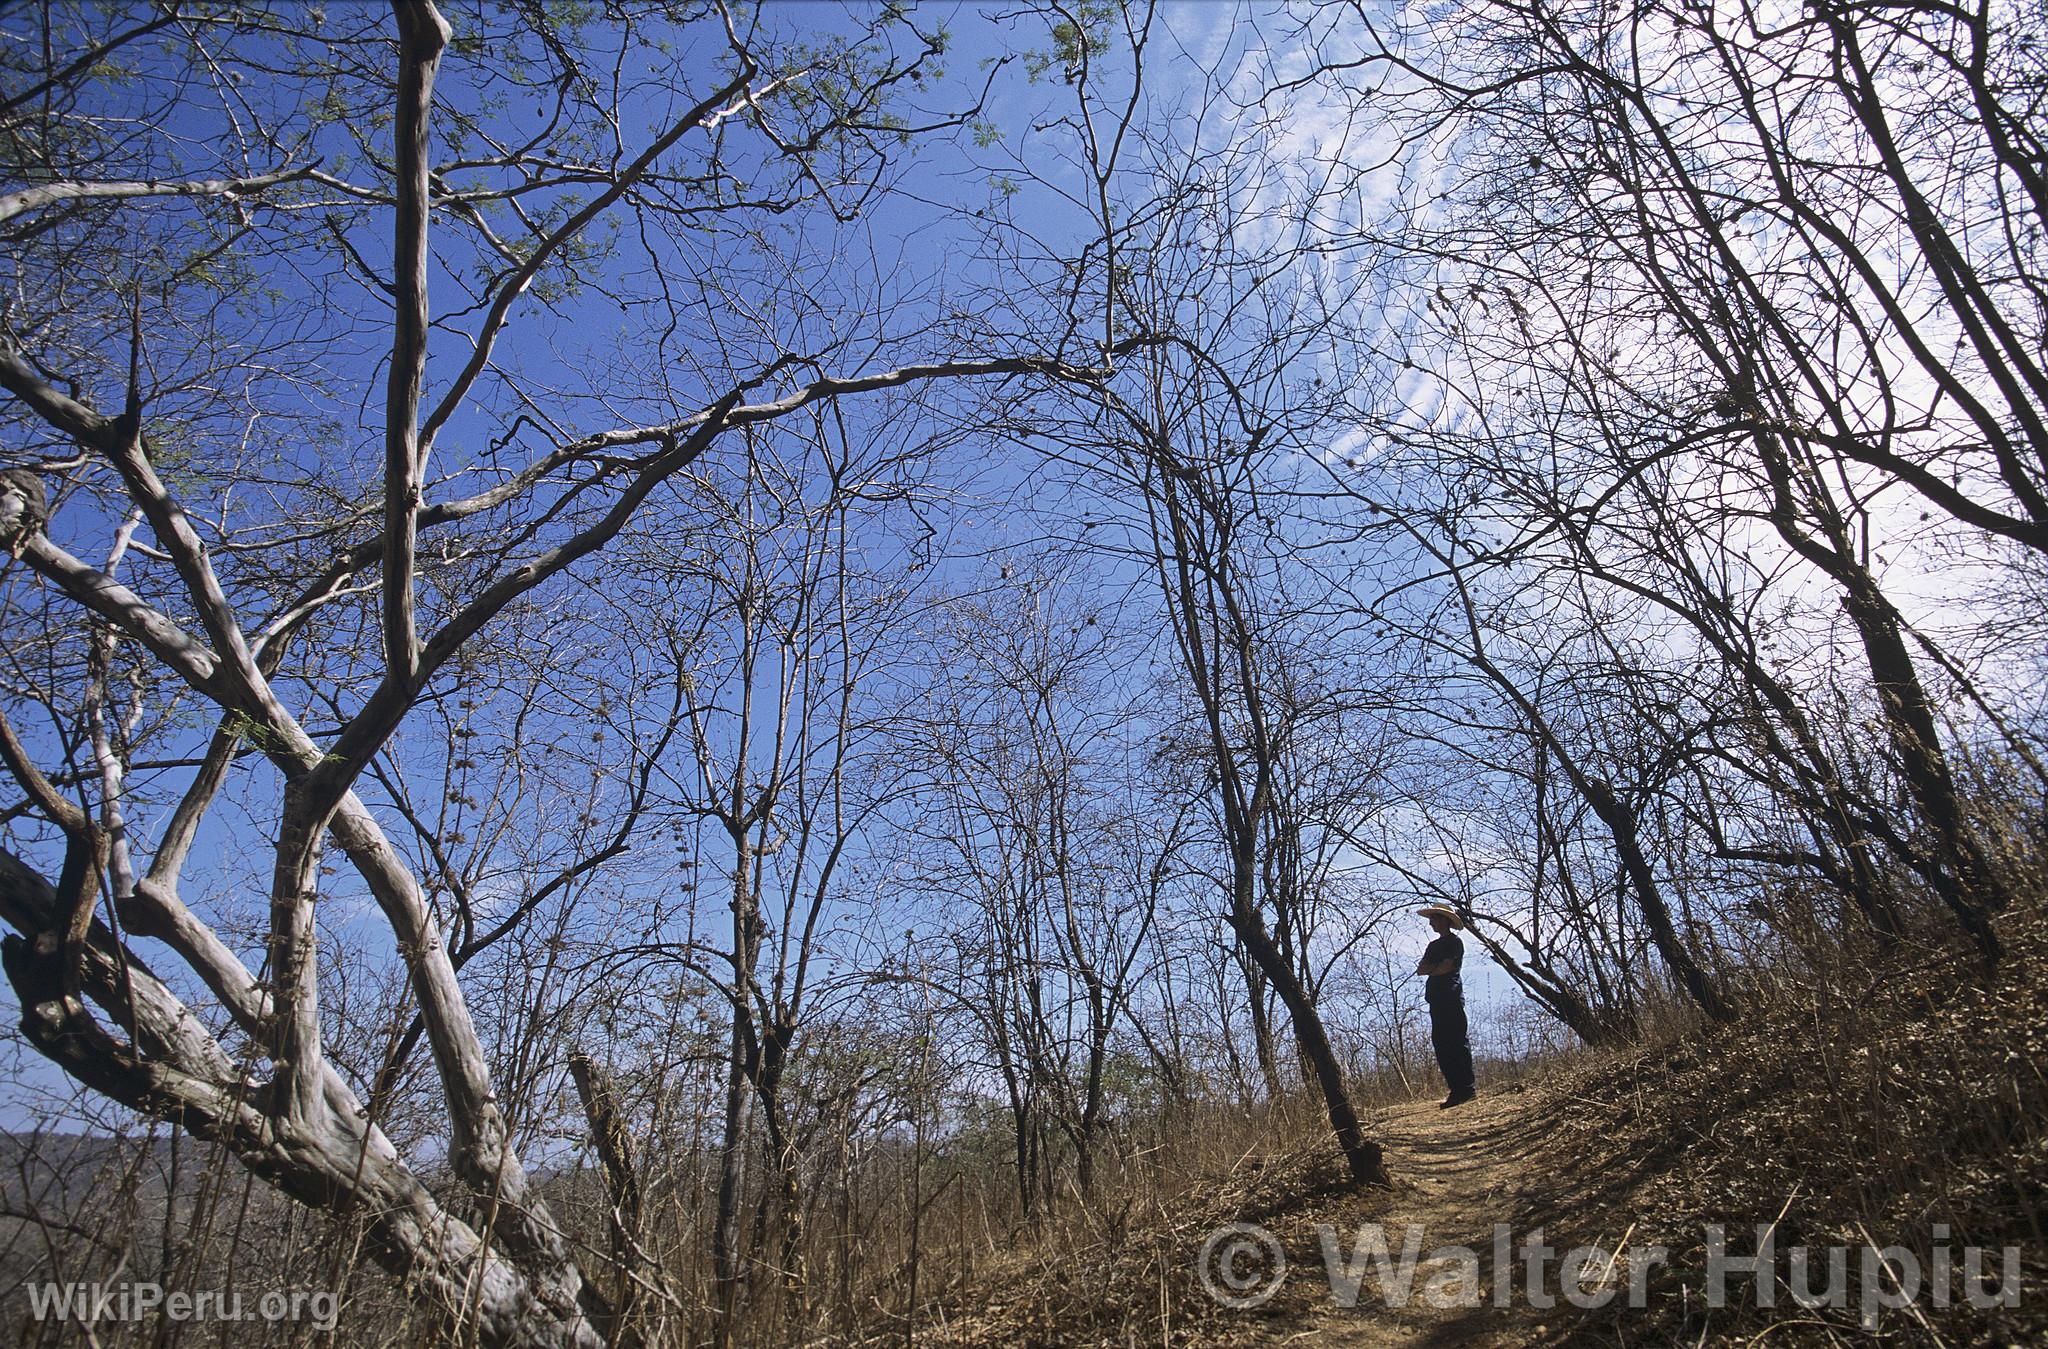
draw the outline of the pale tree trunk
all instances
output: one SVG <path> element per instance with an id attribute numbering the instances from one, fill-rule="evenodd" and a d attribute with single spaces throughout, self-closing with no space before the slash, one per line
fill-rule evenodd
<path id="1" fill-rule="evenodd" d="M 741 371 L 668 420 L 556 435 L 522 467 L 503 462 L 521 422 L 489 452 L 488 485 L 460 496 L 481 460 L 443 446 L 454 465 L 429 484 L 436 432 L 455 424 L 473 437 L 510 405 L 498 346 L 521 303 L 610 209 L 637 210 L 633 190 L 693 136 L 739 120 L 818 64 L 764 78 L 735 28 L 717 83 L 582 192 L 565 218 L 537 211 L 512 247 L 481 230 L 501 261 L 455 316 L 432 311 L 428 276 L 466 264 L 432 247 L 435 225 L 462 214 L 464 190 L 437 176 L 431 158 L 435 82 L 451 32 L 430 0 L 396 0 L 387 153 L 366 145 L 363 185 L 328 179 L 311 166 L 198 181 L 74 182 L 64 173 L 0 198 L 0 220 L 92 200 L 91 214 L 151 198 L 209 199 L 222 216 L 167 212 L 157 220 L 199 219 L 204 251 L 170 223 L 121 234 L 147 244 L 111 272 L 137 297 L 126 402 L 117 416 L 93 369 L 53 371 L 64 351 L 97 352 L 97 315 L 54 339 L 14 345 L 46 319 L 7 327 L 0 363 L 10 418 L 81 450 L 94 480 L 124 494 L 151 534 L 155 574 L 132 589 L 36 532 L 6 539 L 11 557 L 74 614 L 115 629 L 174 700 L 196 695 L 218 718 L 203 758 L 140 874 L 124 848 L 120 774 L 102 735 L 100 822 L 54 791 L 9 730 L 7 768 L 67 841 L 58 883 L 0 853 L 0 915 L 15 931 L 3 948 L 29 1042 L 87 1088 L 219 1144 L 255 1175 L 305 1204 L 364 1222 L 374 1256 L 460 1340 L 492 1345 L 597 1345 L 612 1308 L 583 1278 L 569 1239 L 521 1162 L 433 900 L 354 785 L 481 632 L 617 540 L 652 496 L 730 429 L 766 424 L 841 395 L 985 375 L 1094 380 L 1104 371 L 1031 356 L 936 362 L 831 375 L 787 356 Z M 313 177 L 391 227 L 367 260 L 336 230 L 352 274 L 382 291 L 373 321 L 391 325 L 380 388 L 353 401 L 383 411 L 374 499 L 310 521 L 262 518 L 251 532 L 307 528 L 285 552 L 239 551 L 230 580 L 253 553 L 263 579 L 231 597 L 208 546 L 232 538 L 223 498 L 185 508 L 157 470 L 177 460 L 146 439 L 159 409 L 143 405 L 144 372 L 161 365 L 186 396 L 202 392 L 195 369 L 237 347 L 241 333 L 208 331 L 191 351 L 144 352 L 141 297 L 198 279 L 145 276 L 150 258 L 214 256 L 219 220 L 242 217 L 241 239 L 270 228 L 247 222 Z M 317 911 L 322 856 L 347 858 L 381 914 L 432 1059 L 447 1167 L 460 1193 L 443 1203 L 394 1148 L 323 1045 Z M 237 761 L 247 758 L 282 777 L 283 812 L 261 834 L 272 853 L 260 972 L 180 899 L 179 877 Z M 359 704 L 347 686 L 274 688 L 288 644 L 349 605 L 363 609 L 377 655 L 354 648 L 348 630 L 308 668 L 341 665 L 374 681 Z M 162 942 L 211 998 L 207 1008 L 187 1006 L 125 944 L 137 936 Z M 438 533 L 443 555 L 476 567 L 420 604 L 420 541 Z M 313 142 L 317 125 L 267 125 L 237 143 L 286 155 Z M 271 1068 L 259 1081 L 206 1030 L 217 1010 Z M 299 499 L 358 503 L 367 485 L 338 463 Z M 223 13 L 219 33 L 259 42 L 266 62 L 279 50 L 279 31 Z M 429 341 L 439 331 L 467 346 L 438 371 L 434 400 L 424 397 Z M 292 709 L 350 704 L 335 733 L 316 736 Z M 208 417 L 274 409 L 208 389 L 222 401 L 193 424 L 204 442 Z M 266 561 L 332 547 L 295 580 Z M 234 483 L 225 457 L 179 480 Z M 321 447 L 301 442 L 264 450 L 309 465 Z M 94 918 L 104 880 L 122 931 Z M 297 349 L 277 369 L 314 371 L 321 359 Z M 85 63 L 44 83 L 70 98 Z M 33 221 L 10 226 L 11 246 L 46 231 Z M 168 332 L 194 317 L 165 300 Z M 284 252 L 279 266 L 300 277 L 300 256 Z M 251 291 L 286 283 L 261 272 Z M 507 511 L 526 523 L 502 533 Z"/>
<path id="2" fill-rule="evenodd" d="M 634 1317 L 643 1265 L 640 1253 L 642 1193 L 631 1130 L 611 1076 L 589 1054 L 579 1049 L 570 1054 L 568 1064 L 605 1176 L 609 1204 L 608 1217 L 612 1262 L 617 1275 L 611 1299 L 611 1316 L 603 1326 L 607 1341 L 614 1346 L 637 1346 L 644 1339 Z"/>
<path id="3" fill-rule="evenodd" d="M 381 1132 L 354 1113 L 320 1107 L 302 1117 L 268 1111 L 268 1091 L 243 1079 L 234 1060 L 136 955 L 123 950 L 105 925 L 92 921 L 76 969 L 77 992 L 66 992 L 68 958 L 54 932 L 60 918 L 57 895 L 42 876 L 0 851 L 0 916 L 20 931 L 49 934 L 41 937 L 7 936 L 0 944 L 0 959 L 22 1005 L 22 1031 L 36 1048 L 83 1083 L 109 1098 L 229 1148 L 254 1174 L 311 1207 L 359 1214 L 373 1254 L 382 1267 L 420 1288 L 428 1306 L 466 1318 L 481 1345 L 597 1348 L 606 1342 L 593 1320 L 607 1311 L 589 1290 L 528 1272 L 492 1248 L 469 1222 L 440 1203 L 401 1161 Z M 129 1038 L 112 1035 L 86 1006 L 89 1001 Z"/>

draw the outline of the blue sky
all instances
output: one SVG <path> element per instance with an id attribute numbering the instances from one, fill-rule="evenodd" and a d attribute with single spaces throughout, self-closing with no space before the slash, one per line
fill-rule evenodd
<path id="1" fill-rule="evenodd" d="M 774 162 L 734 129 L 717 188 L 685 180 L 711 137 L 689 134 L 668 163 L 663 229 L 596 228 L 589 253 L 543 275 L 518 307 L 486 375 L 440 434 L 430 501 L 476 490 L 560 439 L 694 411 L 732 375 L 792 352 L 821 358 L 773 383 L 964 352 L 1038 350 L 1058 337 L 1034 288 L 1095 238 L 1073 87 L 1057 63 L 1028 77 L 1051 43 L 1041 18 L 925 4 L 912 17 L 922 32 L 949 31 L 947 53 L 892 112 L 912 124 L 963 112 L 988 87 L 976 127 L 889 149 L 884 191 L 850 224 L 813 209 L 730 218 L 703 209 L 716 195 L 774 191 Z M 211 525 L 284 530 L 376 482 L 389 306 L 360 266 L 382 271 L 390 254 L 388 216 L 337 191 L 256 220 L 224 371 L 264 373 L 241 423 L 206 380 L 151 405 L 163 446 L 190 416 L 223 475 L 232 462 L 247 480 L 196 506 Z M 1094 548 L 1100 588 L 1142 614 L 1144 581 L 1112 519 L 1129 504 L 1100 499 L 1100 485 L 1040 457 L 1047 445 L 972 433 L 962 403 L 922 410 L 907 396 L 849 398 L 831 435 L 870 445 L 947 441 L 921 485 L 938 502 L 921 522 L 878 510 L 856 549 L 876 571 L 904 573 L 928 549 L 913 584 L 932 597 L 980 585 L 1043 545 L 1080 538 Z M 1304 35 L 1292 9 L 1189 3 L 1161 6 L 1152 36 L 1141 115 L 1155 124 L 1162 160 L 1227 145 L 1264 113 L 1266 173 L 1255 174 L 1224 230 L 1248 252 L 1279 237 L 1288 201 L 1318 166 L 1361 170 L 1390 156 L 1387 130 L 1362 123 L 1357 102 L 1326 83 L 1258 103 L 1266 79 L 1305 71 Z M 136 81 L 113 96 L 161 112 L 136 139 L 135 160 L 184 172 L 250 172 L 272 167 L 253 124 L 323 89 L 272 84 L 251 65 L 173 97 L 144 52 Z M 710 29 L 668 49 L 631 45 L 601 23 L 589 33 L 581 73 L 623 91 L 615 127 L 590 108 L 557 159 L 626 160 L 722 74 L 722 36 Z M 460 44 L 442 73 L 440 159 L 455 153 L 448 128 L 465 116 L 505 143 L 530 135 L 554 98 L 515 48 L 469 52 L 466 11 L 451 5 Z M 554 642 L 577 671 L 554 696 L 595 698 L 606 678 L 654 669 L 601 624 L 607 565 L 599 562 L 545 592 L 562 609 L 511 617 L 492 632 Z M 1439 352 L 1402 375 L 1361 359 L 1355 376 L 1383 387 L 1404 426 L 1453 433 L 1498 406 L 1501 365 Z M 450 217 L 437 226 L 428 406 L 465 366 L 482 314 L 470 296 L 479 268 L 505 266 L 482 235 Z M 190 888 L 228 913 L 261 889 L 275 785 L 262 769 L 208 828 Z M 505 840 L 509 862 L 490 883 L 512 889 L 538 866 L 520 853 L 572 835 L 577 773 L 617 774 L 619 744 L 568 746 L 590 706 L 530 724 L 532 745 L 564 743 L 533 822 Z M 1403 192 L 1461 186 L 1451 148 L 1431 133 L 1413 154 L 1326 201 L 1311 223 L 1341 233 Z M 1344 309 L 1380 354 L 1445 335 L 1419 313 L 1417 274 L 1396 270 Z M 374 180 L 356 139 L 377 153 L 389 134 L 373 101 L 321 126 L 294 154 L 340 176 Z M 429 706 L 408 726 L 398 753 L 439 797 L 465 709 Z M 1957 617 L 1961 570 L 1930 551 L 1894 554 L 1889 580 L 1930 615 Z M 858 32 L 880 12 L 864 5 L 774 3 L 761 18 L 816 46 Z M 1331 422 L 1281 472 L 1358 460 L 1366 487 L 1389 449 L 1380 431 Z M 53 532 L 81 556 L 97 560 L 118 520 L 83 492 L 66 501 Z M 1129 39 L 1115 34 L 1090 67 L 1100 143 L 1131 79 Z M 381 952 L 380 922 L 342 875 L 323 921 L 341 943 Z M 1357 502 L 1331 498 L 1301 506 L 1290 541 L 1327 543 Z M 596 190 L 573 174 L 518 198 L 530 216 L 566 215 Z M 330 32 L 362 24 L 364 60 L 385 60 L 383 9 L 331 4 Z M 1412 566 L 1412 555 L 1371 557 L 1352 576 L 1360 599 Z M 1145 198 L 1141 147 L 1127 142 L 1115 196 L 1126 205 Z M 1475 958 L 1467 971 L 1480 1002 L 1510 997 L 1504 980 Z M 1412 959 L 1429 934 L 1414 922 L 1393 927 L 1391 949 Z M 1369 259 L 1334 258 L 1321 276 L 1333 288 L 1354 281 Z M 226 230 L 225 216 L 172 204 L 164 217 Z M 348 710 L 368 671 L 323 684 Z M 172 385 L 187 354 L 168 344 L 151 352 Z M 335 712 L 295 687 L 307 723 L 329 726 Z M 617 882 L 635 899 L 668 881 L 656 870 Z M 1839 661 L 1838 631 L 1821 631 L 1812 658 Z M 731 465 L 728 447 L 705 461 L 706 492 Z M 97 336 L 109 369 L 119 369 L 112 317 Z M 1828 613 L 1824 587 L 1793 588 L 1801 602 Z M 491 181 L 491 171 L 453 169 L 454 188 Z M 680 492 L 656 504 L 682 522 L 692 501 Z M 1432 866 L 1424 830 L 1413 824 L 1417 866 Z M 498 201 L 489 219 L 510 232 L 514 207 Z M 1083 321 L 1070 350 L 1085 355 L 1095 330 Z M 1369 873 L 1354 879 L 1385 896 L 1397 887 Z M 450 591 L 472 579 L 449 559 Z M 1388 816 L 1397 837 L 1418 807 Z M 1443 675 L 1434 695 L 1465 687 Z M 1134 692 L 1153 674 L 1129 669 Z M 351 633 L 327 634 L 343 654 Z"/>

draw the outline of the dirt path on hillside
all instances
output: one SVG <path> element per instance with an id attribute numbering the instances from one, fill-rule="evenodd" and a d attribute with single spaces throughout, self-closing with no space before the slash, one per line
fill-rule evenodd
<path id="1" fill-rule="evenodd" d="M 1288 1281 L 1244 1343 L 1342 1346 L 1375 1349 L 1392 1346 L 1519 1345 L 1547 1338 L 1554 1328 L 1521 1297 L 1527 1281 L 1518 1256 L 1496 1271 L 1496 1225 L 1507 1225 L 1510 1250 L 1526 1240 L 1528 1215 L 1548 1210 L 1558 1180 L 1541 1147 L 1547 1136 L 1537 1093 L 1510 1091 L 1446 1112 L 1430 1101 L 1387 1111 L 1376 1121 L 1395 1183 L 1393 1191 L 1335 1194 L 1273 1228 L 1289 1255 Z M 1377 1261 L 1356 1242 L 1366 1224 L 1379 1224 L 1387 1254 Z M 1514 1295 L 1511 1305 L 1497 1307 L 1495 1297 L 1503 1277 Z"/>

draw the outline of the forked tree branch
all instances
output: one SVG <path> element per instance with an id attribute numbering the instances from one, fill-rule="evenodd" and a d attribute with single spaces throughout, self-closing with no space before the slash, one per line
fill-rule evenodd
<path id="1" fill-rule="evenodd" d="M 384 535 L 388 542 L 384 557 L 383 634 L 386 665 L 394 678 L 408 680 L 416 658 L 413 576 L 416 518 L 421 498 L 421 443 L 418 416 L 427 355 L 430 178 L 427 149 L 434 79 L 450 30 L 430 0 L 402 0 L 394 6 L 399 31 L 400 71 L 396 94 L 393 316 L 393 346 L 386 387 L 383 486 Z"/>

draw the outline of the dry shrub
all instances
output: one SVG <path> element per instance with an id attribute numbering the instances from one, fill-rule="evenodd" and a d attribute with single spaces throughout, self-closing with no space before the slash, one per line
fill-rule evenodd
<path id="1" fill-rule="evenodd" d="M 1745 1015 L 1732 1026 L 1701 1029 L 1560 1075 L 1542 1088 L 1557 1119 L 1550 1144 L 1559 1168 L 1577 1178 L 1543 1214 L 1558 1247 L 1563 1232 L 1612 1234 L 1633 1223 L 1631 1243 L 1668 1246 L 1671 1264 L 1652 1283 L 1648 1308 L 1630 1312 L 1617 1303 L 1562 1334 L 1578 1343 L 1745 1343 L 1768 1333 L 1767 1343 L 2048 1343 L 2048 1306 L 2043 1306 L 2044 1204 L 2048 1183 L 2048 916 L 2032 901 L 2000 921 L 2008 955 L 1992 972 L 1933 939 L 1859 962 L 1838 949 L 1826 963 L 1771 970 Z M 1996 1271 L 2009 1244 L 2022 1252 L 2022 1290 L 2017 1308 L 1970 1308 L 1958 1279 L 1949 1308 L 1936 1307 L 1928 1288 L 1911 1308 L 1882 1310 L 1876 1327 L 1860 1325 L 1862 1249 L 1870 1242 L 1907 1248 L 1930 1274 L 1933 1248 L 1949 1247 L 1960 1272 L 1965 1247 L 1986 1248 L 1985 1268 Z M 1780 1280 L 1774 1309 L 1756 1306 L 1753 1278 L 1732 1277 L 1730 1307 L 1704 1307 L 1707 1225 L 1724 1226 L 1731 1256 L 1755 1254 L 1757 1224 L 1772 1225 Z M 1801 1308 L 1782 1282 L 1793 1246 L 1812 1247 L 1815 1284 L 1825 1285 L 1825 1248 L 1849 1247 L 1847 1308 Z"/>
<path id="2" fill-rule="evenodd" d="M 1012 1245 L 987 1257 L 968 1277 L 957 1277 L 922 1308 L 916 1339 L 925 1344 L 969 1347 L 1213 1343 L 1247 1329 L 1248 1323 L 1286 1315 L 1284 1300 L 1252 1313 L 1221 1309 L 1195 1279 L 1194 1257 L 1209 1233 L 1234 1221 L 1272 1223 L 1352 1184 L 1315 1102 L 1295 1097 L 1252 1112 L 1217 1106 L 1192 1113 L 1146 1154 L 1129 1159 L 1114 1183 L 1085 1204 L 1076 1195 L 1054 1218 L 1014 1234 Z M 870 1342 L 902 1341 L 901 1325 L 872 1327 Z"/>

